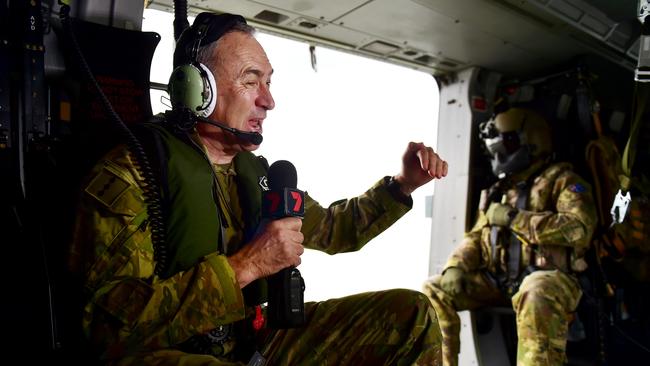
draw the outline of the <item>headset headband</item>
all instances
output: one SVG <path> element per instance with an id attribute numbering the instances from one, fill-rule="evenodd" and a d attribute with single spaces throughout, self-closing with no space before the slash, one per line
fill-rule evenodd
<path id="1" fill-rule="evenodd" d="M 242 16 L 226 13 L 220 14 L 204 12 L 197 15 L 191 27 L 184 30 L 177 42 L 174 54 L 174 68 L 184 64 L 195 62 L 198 53 L 198 49 L 217 40 L 238 24 L 247 25 L 246 21 Z"/>

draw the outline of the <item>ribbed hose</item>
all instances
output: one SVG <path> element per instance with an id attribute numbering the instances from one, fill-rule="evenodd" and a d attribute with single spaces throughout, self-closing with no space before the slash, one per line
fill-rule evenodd
<path id="1" fill-rule="evenodd" d="M 155 273 L 159 275 L 165 273 L 168 263 L 164 218 L 162 207 L 162 198 L 157 180 L 144 149 L 129 127 L 120 118 L 101 89 L 84 57 L 72 28 L 69 15 L 70 9 L 69 5 L 61 5 L 60 16 L 61 23 L 71 42 L 73 50 L 84 75 L 96 89 L 103 105 L 108 113 L 111 120 L 115 121 L 117 127 L 129 150 L 133 154 L 135 167 L 143 178 L 142 187 L 150 223 L 154 253 L 154 258 L 156 262 Z"/>
<path id="2" fill-rule="evenodd" d="M 176 41 L 178 40 L 183 31 L 189 27 L 189 23 L 187 19 L 187 0 L 174 0 L 174 19 L 173 23 L 174 29 L 174 37 Z"/>

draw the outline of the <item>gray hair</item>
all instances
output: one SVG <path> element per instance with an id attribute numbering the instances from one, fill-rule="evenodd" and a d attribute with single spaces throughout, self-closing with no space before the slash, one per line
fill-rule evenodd
<path id="1" fill-rule="evenodd" d="M 216 66 L 214 57 L 214 53 L 219 44 L 221 39 L 227 34 L 234 32 L 241 32 L 249 35 L 254 36 L 256 32 L 255 28 L 247 24 L 243 23 L 237 23 L 227 31 L 217 40 L 199 48 L 198 53 L 197 51 L 196 61 L 207 66 L 209 69 L 213 70 Z"/>

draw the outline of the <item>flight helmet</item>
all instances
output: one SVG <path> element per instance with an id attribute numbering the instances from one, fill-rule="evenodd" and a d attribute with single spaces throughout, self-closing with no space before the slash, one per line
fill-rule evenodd
<path id="1" fill-rule="evenodd" d="M 532 164 L 548 157 L 552 151 L 552 139 L 549 125 L 544 118 L 532 110 L 521 108 L 511 108 L 498 114 L 488 121 L 481 123 L 479 136 L 483 141 L 491 159 L 492 172 L 500 178 L 523 171 Z"/>

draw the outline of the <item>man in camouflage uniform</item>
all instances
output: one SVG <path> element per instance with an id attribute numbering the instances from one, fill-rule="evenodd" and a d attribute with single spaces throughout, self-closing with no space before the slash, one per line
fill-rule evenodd
<path id="1" fill-rule="evenodd" d="M 305 247 L 333 253 L 357 250 L 400 218 L 412 206 L 411 192 L 421 185 L 447 174 L 447 164 L 422 143 L 410 143 L 404 155 L 402 171 L 394 177 L 384 177 L 361 196 L 322 207 L 307 194 L 304 219 L 289 216 L 260 224 L 260 203 L 267 167 L 264 160 L 251 154 L 259 146 L 229 131 L 204 122 L 185 130 L 170 122 L 148 126 L 168 154 L 158 158 L 167 179 L 160 188 L 167 203 L 166 218 L 167 248 L 159 247 L 152 238 L 152 220 L 147 205 L 142 174 L 132 153 L 123 145 L 111 151 L 93 169 L 82 193 L 69 264 L 83 279 L 86 301 L 83 311 L 83 330 L 93 351 L 104 363 L 119 365 L 229 365 L 233 364 L 276 365 L 439 365 L 441 361 L 441 336 L 435 313 L 428 299 L 417 291 L 396 290 L 362 294 L 305 305 L 306 324 L 300 328 L 273 330 L 263 323 L 260 304 L 265 301 L 263 290 L 255 290 L 253 285 L 284 268 L 298 265 Z M 242 131 L 261 133 L 263 120 L 275 104 L 269 89 L 272 67 L 242 16 L 201 13 L 179 39 L 174 56 L 175 66 L 188 63 L 193 57 L 216 75 L 217 107 L 204 113 L 206 117 Z M 203 232 L 213 230 L 206 240 Z M 164 261 L 166 270 L 157 271 Z"/>
<path id="2" fill-rule="evenodd" d="M 500 180 L 482 193 L 477 221 L 472 229 L 451 255 L 441 275 L 435 276 L 425 282 L 424 291 L 432 302 L 438 316 L 443 336 L 443 364 L 458 365 L 460 322 L 457 311 L 489 306 L 512 306 L 516 314 L 518 340 L 517 365 L 561 365 L 565 360 L 566 341 L 570 314 L 576 310 L 582 292 L 573 272 L 585 270 L 586 264 L 582 257 L 588 247 L 596 222 L 596 213 L 589 185 L 573 172 L 569 163 L 550 163 L 551 139 L 548 125 L 542 117 L 530 110 L 512 108 L 481 125 L 481 135 L 492 158 L 492 168 Z"/>

